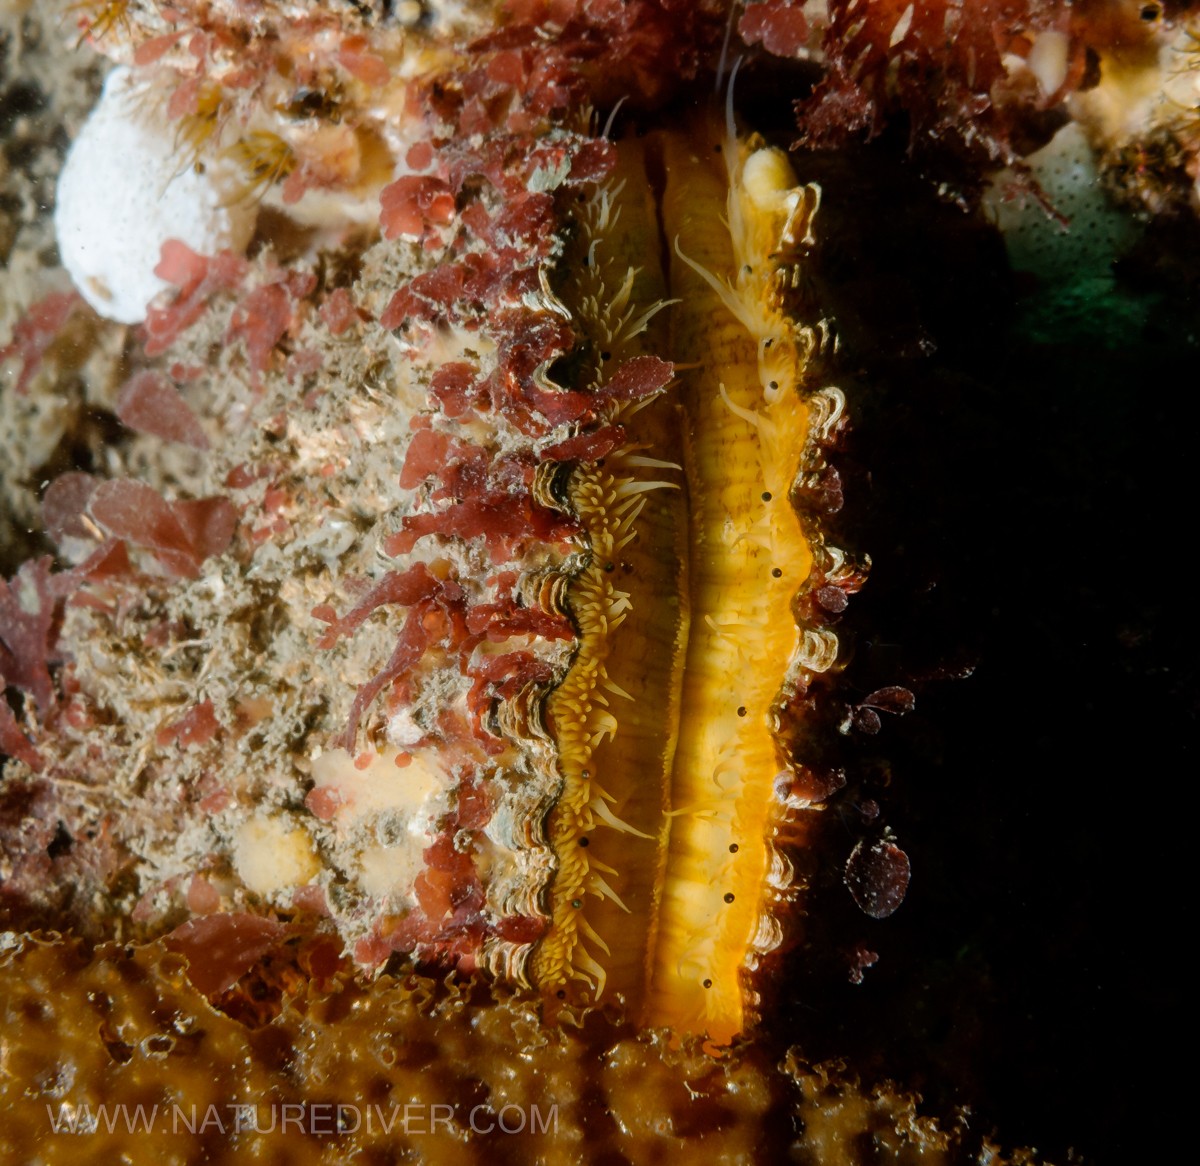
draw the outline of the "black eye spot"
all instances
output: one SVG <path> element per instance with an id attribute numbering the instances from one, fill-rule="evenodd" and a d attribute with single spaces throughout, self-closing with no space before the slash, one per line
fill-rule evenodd
<path id="1" fill-rule="evenodd" d="M 586 837 L 581 837 L 579 840 L 579 846 L 586 848 L 589 844 L 589 839 Z"/>
<path id="2" fill-rule="evenodd" d="M 772 390 L 777 390 L 779 386 L 777 380 L 771 380 L 769 383 L 769 388 Z"/>
<path id="3" fill-rule="evenodd" d="M 745 717 L 747 714 L 747 710 L 745 706 L 739 706 L 737 710 L 737 715 L 740 717 Z"/>
<path id="4" fill-rule="evenodd" d="M 735 902 L 735 894 L 729 892 L 724 895 L 724 902 L 728 904 Z"/>
<path id="5" fill-rule="evenodd" d="M 706 978 L 703 982 L 703 988 L 707 989 L 711 988 L 713 983 L 712 979 Z"/>
<path id="6" fill-rule="evenodd" d="M 731 843 L 728 848 L 730 853 L 737 853 L 739 850 L 739 845 L 736 843 Z"/>
<path id="7" fill-rule="evenodd" d="M 772 499 L 772 495 L 769 491 L 764 491 L 761 496 L 762 502 L 770 502 Z"/>
<path id="8" fill-rule="evenodd" d="M 578 899 L 571 900 L 571 906 L 575 909 L 581 909 L 582 905 L 582 901 Z"/>
<path id="9" fill-rule="evenodd" d="M 777 578 L 781 578 L 783 574 L 782 569 L 775 567 L 777 568 L 773 568 L 771 573 L 773 577 Z"/>

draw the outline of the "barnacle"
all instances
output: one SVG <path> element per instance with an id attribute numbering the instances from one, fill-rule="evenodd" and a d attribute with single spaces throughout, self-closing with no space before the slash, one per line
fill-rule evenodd
<path id="1" fill-rule="evenodd" d="M 212 141 L 218 138 L 223 119 L 227 112 L 225 96 L 220 86 L 209 82 L 197 90 L 193 108 L 179 119 L 176 130 L 175 147 L 179 154 L 181 167 L 191 167 L 199 162 Z M 241 151 L 234 155 L 239 163 L 246 167 L 247 163 Z"/>
<path id="2" fill-rule="evenodd" d="M 284 138 L 273 132 L 265 130 L 253 130 L 239 137 L 225 149 L 225 153 L 242 171 L 243 185 L 238 197 L 244 199 L 261 199 L 269 189 L 292 173 L 297 163 L 294 150 Z M 215 128 L 219 104 L 219 98 L 205 121 L 199 124 Z"/>
<path id="3" fill-rule="evenodd" d="M 76 16 L 83 29 L 83 36 L 99 41 L 118 32 L 128 33 L 130 20 L 129 13 L 130 0 L 78 0 L 67 8 L 68 13 Z"/>

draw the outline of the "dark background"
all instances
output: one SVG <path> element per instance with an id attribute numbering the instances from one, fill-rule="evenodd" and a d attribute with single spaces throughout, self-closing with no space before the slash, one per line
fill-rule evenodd
<path id="1" fill-rule="evenodd" d="M 839 745 L 850 783 L 831 808 L 842 855 L 888 826 L 911 858 L 912 886 L 895 916 L 875 922 L 855 908 L 833 862 L 815 891 L 809 942 L 789 958 L 784 1028 L 812 1057 L 843 1056 L 865 1080 L 888 1078 L 923 1095 L 927 1110 L 949 1120 L 956 1105 L 970 1106 L 972 1128 L 1062 1163 L 1074 1157 L 1100 1164 L 1173 1159 L 1186 1138 L 1190 1081 L 1187 1035 L 1190 1027 L 1187 888 L 1197 695 L 1191 549 L 1200 251 L 1194 220 L 1160 223 L 1115 265 L 1113 292 L 1062 311 L 1063 290 L 1009 271 L 1001 238 L 983 219 L 947 202 L 899 141 L 853 152 L 795 157 L 801 176 L 825 187 L 811 290 L 837 321 L 843 349 L 830 372 L 850 397 L 853 428 L 833 457 L 845 481 L 846 507 L 832 520 L 835 542 L 871 553 L 872 575 L 839 627 L 854 653 L 837 685 L 850 703 L 885 685 L 907 685 L 917 696 L 913 713 L 883 717 L 879 735 L 852 734 Z M 881 957 L 856 986 L 848 973 L 858 943 Z"/>

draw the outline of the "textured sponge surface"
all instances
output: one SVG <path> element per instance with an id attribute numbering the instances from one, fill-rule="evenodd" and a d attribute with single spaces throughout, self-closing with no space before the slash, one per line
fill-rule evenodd
<path id="1" fill-rule="evenodd" d="M 145 318 L 148 303 L 168 285 L 154 273 L 164 241 L 177 238 L 199 253 L 209 255 L 223 249 L 243 250 L 253 231 L 257 208 L 239 197 L 228 168 L 189 166 L 175 147 L 175 128 L 165 117 L 166 96 L 135 80 L 129 69 L 118 67 L 109 74 L 100 100 L 81 130 L 66 159 L 58 187 L 55 227 L 62 262 L 83 296 L 103 316 L 122 323 L 138 323 Z"/>

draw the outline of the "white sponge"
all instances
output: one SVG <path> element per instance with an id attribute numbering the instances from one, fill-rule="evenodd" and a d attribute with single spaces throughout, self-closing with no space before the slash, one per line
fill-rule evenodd
<path id="1" fill-rule="evenodd" d="M 85 299 L 104 317 L 127 324 L 143 321 L 150 301 L 168 285 L 154 274 L 164 241 L 176 238 L 200 254 L 212 255 L 224 248 L 243 251 L 253 233 L 257 209 L 250 200 L 238 197 L 236 181 L 228 167 L 210 166 L 199 173 L 176 148 L 177 125 L 166 119 L 167 95 L 136 79 L 130 68 L 118 67 L 108 75 L 102 95 L 69 151 L 58 184 L 55 225 L 61 261 Z"/>

